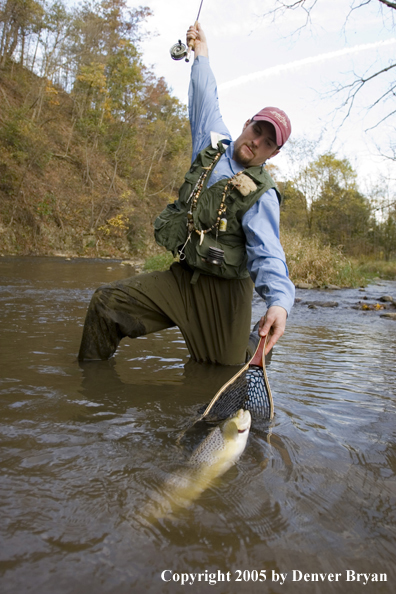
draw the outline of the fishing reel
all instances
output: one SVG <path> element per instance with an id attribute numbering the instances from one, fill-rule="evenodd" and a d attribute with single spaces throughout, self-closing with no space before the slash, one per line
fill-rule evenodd
<path id="1" fill-rule="evenodd" d="M 177 61 L 181 60 L 187 56 L 187 46 L 179 40 L 178 43 L 174 44 L 170 49 L 170 54 L 172 58 L 172 59 Z"/>
<path id="2" fill-rule="evenodd" d="M 188 62 L 190 61 L 190 57 L 194 44 L 193 40 L 189 43 L 188 47 L 183 43 L 179 39 L 178 43 L 174 44 L 170 49 L 170 54 L 173 60 L 179 61 L 185 58 L 185 61 Z M 201 0 L 196 21 L 195 22 L 194 27 L 197 28 L 199 18 L 203 2 L 203 0 Z"/>

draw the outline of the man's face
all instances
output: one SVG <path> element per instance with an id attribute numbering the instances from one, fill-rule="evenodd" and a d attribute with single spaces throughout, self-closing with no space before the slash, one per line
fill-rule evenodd
<path id="1" fill-rule="evenodd" d="M 276 138 L 274 126 L 266 121 L 258 121 L 248 120 L 245 124 L 241 135 L 234 141 L 234 148 L 233 159 L 245 167 L 257 166 L 262 164 L 267 160 L 279 153 L 279 149 L 276 143 Z"/>

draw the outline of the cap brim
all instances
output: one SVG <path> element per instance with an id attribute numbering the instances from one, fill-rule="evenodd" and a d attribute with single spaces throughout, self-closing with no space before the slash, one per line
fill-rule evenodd
<path id="1" fill-rule="evenodd" d="M 274 127 L 276 135 L 276 142 L 278 147 L 280 147 L 284 144 L 281 130 L 280 130 L 279 126 L 276 121 L 266 116 L 263 117 L 255 115 L 253 118 L 254 121 L 266 121 L 272 124 Z"/>

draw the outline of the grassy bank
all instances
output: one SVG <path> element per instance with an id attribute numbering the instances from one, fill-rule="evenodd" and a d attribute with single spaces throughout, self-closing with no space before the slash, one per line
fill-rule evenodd
<path id="1" fill-rule="evenodd" d="M 369 279 L 377 277 L 388 280 L 396 280 L 396 261 L 382 261 L 366 259 L 367 260 L 358 260 L 355 262 L 355 266 L 359 272 Z"/>
<path id="2" fill-rule="evenodd" d="M 396 261 L 391 262 L 349 259 L 338 249 L 323 245 L 318 237 L 305 238 L 294 231 L 282 230 L 282 244 L 285 251 L 290 277 L 294 283 L 306 283 L 316 286 L 336 285 L 342 287 L 353 287 L 365 285 L 376 276 L 385 279 L 396 279 Z M 165 251 L 149 257 L 145 262 L 143 269 L 147 272 L 167 269 L 174 260 L 170 253 Z"/>
<path id="3" fill-rule="evenodd" d="M 170 266 L 174 260 L 173 255 L 169 252 L 165 251 L 154 255 L 153 255 L 146 259 L 144 263 L 143 270 L 145 272 L 151 272 L 156 271 L 167 270 Z"/>
<path id="4" fill-rule="evenodd" d="M 290 277 L 294 283 L 307 283 L 316 286 L 336 285 L 342 287 L 352 287 L 367 284 L 368 278 L 363 271 L 344 255 L 341 250 L 322 243 L 319 237 L 304 237 L 297 233 L 283 229 L 281 238 L 285 253 Z"/>

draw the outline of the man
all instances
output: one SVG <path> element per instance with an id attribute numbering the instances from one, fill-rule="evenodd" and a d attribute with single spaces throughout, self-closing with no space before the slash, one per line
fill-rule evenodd
<path id="1" fill-rule="evenodd" d="M 291 133 L 290 121 L 284 112 L 276 108 L 265 108 L 244 124 L 242 134 L 233 143 L 219 113 L 216 84 L 209 65 L 207 41 L 201 27 L 198 23 L 196 28 L 190 27 L 187 33 L 187 43 L 193 43 L 195 55 L 189 92 L 189 112 L 193 143 L 192 165 L 179 192 L 179 199 L 165 209 L 154 222 L 156 241 L 179 256 L 179 262 L 175 262 L 168 271 L 141 275 L 113 283 L 97 290 L 92 298 L 86 317 L 78 360 L 107 359 L 113 355 L 121 339 L 127 335 L 132 338 L 174 326 L 180 327 L 192 359 L 228 365 L 244 363 L 250 353 L 247 349 L 250 331 L 253 282 L 258 293 L 266 300 L 268 308 L 259 325 L 259 335 L 270 335 L 266 350 L 266 355 L 284 332 L 287 318 L 294 301 L 294 287 L 289 279 L 283 250 L 279 240 L 279 200 L 275 185 L 262 165 L 277 154 Z"/>

